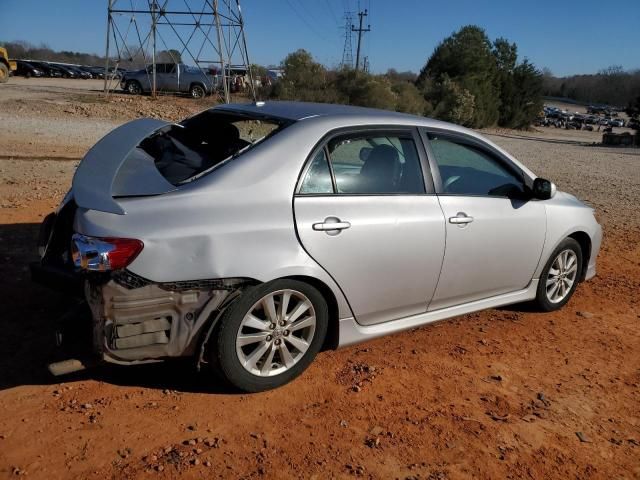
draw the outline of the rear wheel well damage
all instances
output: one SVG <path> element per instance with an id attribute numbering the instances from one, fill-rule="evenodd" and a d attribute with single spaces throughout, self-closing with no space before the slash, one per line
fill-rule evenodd
<path id="1" fill-rule="evenodd" d="M 326 336 L 321 351 L 330 350 L 334 350 L 338 348 L 339 340 L 339 310 L 337 300 L 330 287 L 320 280 L 313 277 L 303 276 L 291 276 L 286 278 L 301 281 L 310 285 L 317 289 L 322 295 L 327 303 L 329 314 L 329 323 Z"/>
<path id="2" fill-rule="evenodd" d="M 582 231 L 578 231 L 571 234 L 568 238 L 571 238 L 577 241 L 580 246 L 582 253 L 582 258 L 581 273 L 579 281 L 584 281 L 587 271 L 590 259 L 591 249 L 591 239 L 588 234 Z"/>
<path id="3" fill-rule="evenodd" d="M 300 281 L 309 284 L 318 290 L 324 298 L 327 303 L 329 314 L 329 323 L 327 333 L 321 351 L 337 349 L 339 342 L 339 313 L 338 304 L 334 294 L 328 286 L 323 282 L 315 278 L 307 276 L 289 276 L 278 279 L 288 279 Z M 213 312 L 209 321 L 208 327 L 203 330 L 201 338 L 201 346 L 199 350 L 197 362 L 198 368 L 210 358 L 208 352 L 212 344 L 211 340 L 215 338 L 215 332 L 218 326 L 218 322 L 225 310 L 243 294 L 246 289 L 260 284 L 256 282 L 254 283 L 248 283 L 239 288 L 223 302 L 223 304 Z"/>

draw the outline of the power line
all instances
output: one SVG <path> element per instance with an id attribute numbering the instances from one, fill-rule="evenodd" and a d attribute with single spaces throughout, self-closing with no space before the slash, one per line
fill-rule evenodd
<path id="1" fill-rule="evenodd" d="M 304 16 L 298 11 L 296 7 L 292 4 L 290 0 L 286 0 L 287 3 L 294 12 L 298 17 L 309 29 L 311 31 L 321 39 L 327 41 L 329 41 L 327 37 L 321 34 L 312 24 L 308 22 Z"/>
<path id="2" fill-rule="evenodd" d="M 331 4 L 330 0 L 325 0 L 328 7 L 328 9 L 336 24 L 337 25 L 340 23 L 335 13 Z"/>

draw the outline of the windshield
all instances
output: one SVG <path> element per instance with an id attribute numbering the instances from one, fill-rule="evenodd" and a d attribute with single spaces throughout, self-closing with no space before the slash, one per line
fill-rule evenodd
<path id="1" fill-rule="evenodd" d="M 143 141 L 139 147 L 153 158 L 156 167 L 167 181 L 175 185 L 191 181 L 226 161 L 239 155 L 281 130 L 286 125 L 281 120 L 257 118 L 238 114 L 218 112 L 209 110 L 188 119 L 179 124 L 165 127 Z"/>

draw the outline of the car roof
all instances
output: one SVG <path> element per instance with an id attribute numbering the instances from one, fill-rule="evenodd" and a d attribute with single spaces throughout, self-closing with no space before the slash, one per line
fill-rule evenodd
<path id="1" fill-rule="evenodd" d="M 454 124 L 426 117 L 378 109 L 359 107 L 346 105 L 314 103 L 289 101 L 266 101 L 262 102 L 239 104 L 225 104 L 214 107 L 211 111 L 236 113 L 265 118 L 275 118 L 293 122 L 305 122 L 307 118 L 312 123 L 321 122 L 325 128 L 331 129 L 357 125 L 390 125 L 422 127 L 438 129 L 465 134 L 480 140 L 503 154 L 534 179 L 536 175 L 507 152 L 497 145 L 473 130 Z"/>
<path id="2" fill-rule="evenodd" d="M 238 112 L 278 118 L 293 121 L 298 121 L 313 117 L 352 116 L 368 116 L 380 122 L 387 120 L 393 120 L 396 124 L 400 119 L 410 124 L 423 125 L 430 124 L 443 126 L 445 122 L 403 113 L 385 110 L 346 105 L 289 101 L 267 101 L 242 104 L 237 103 L 218 106 L 214 110 L 221 110 Z M 450 128 L 454 125 L 446 124 Z"/>

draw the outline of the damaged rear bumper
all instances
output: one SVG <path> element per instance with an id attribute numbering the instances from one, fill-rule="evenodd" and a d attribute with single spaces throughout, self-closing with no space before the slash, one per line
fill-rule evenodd
<path id="1" fill-rule="evenodd" d="M 85 297 L 92 313 L 94 350 L 104 360 L 115 363 L 135 363 L 170 358 L 195 356 L 201 349 L 202 343 L 219 311 L 247 281 L 243 279 L 209 280 L 163 284 L 150 282 L 125 271 L 114 274 L 104 283 L 84 282 Z"/>

